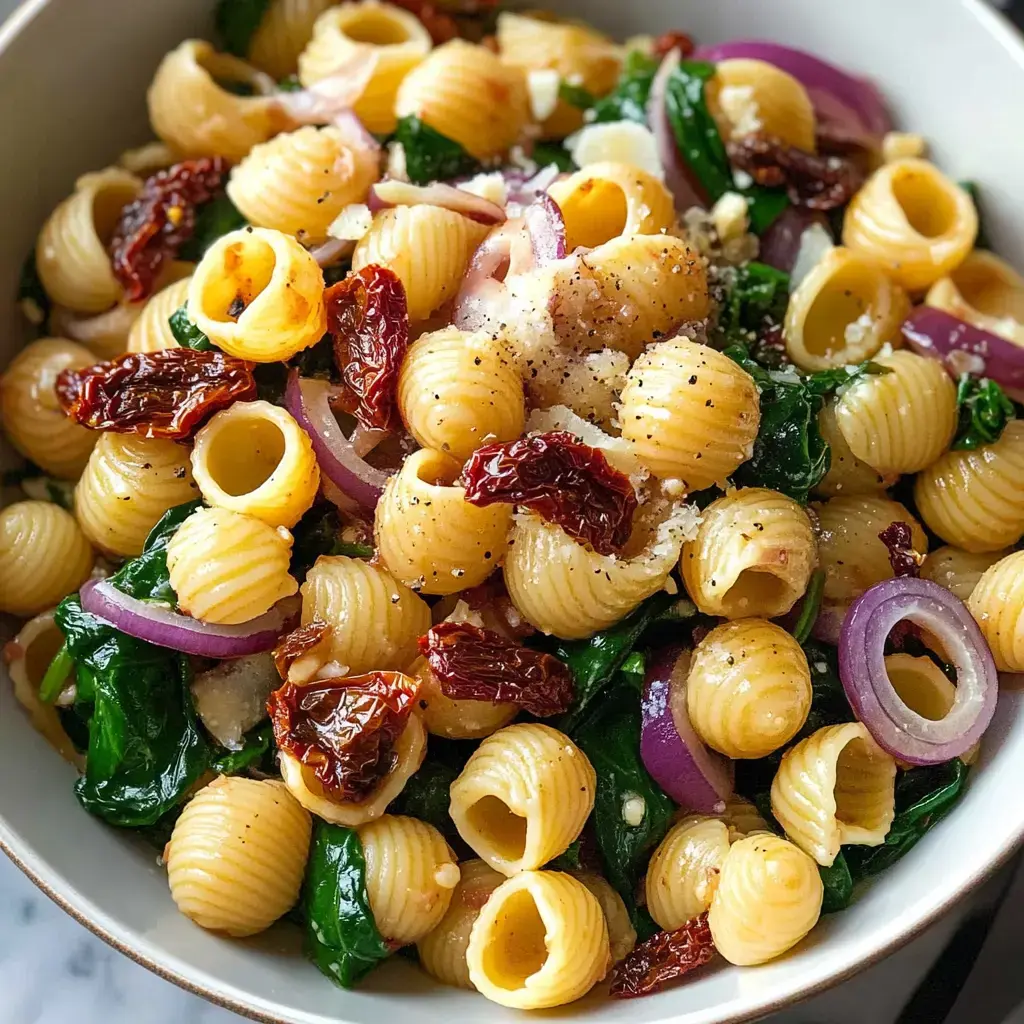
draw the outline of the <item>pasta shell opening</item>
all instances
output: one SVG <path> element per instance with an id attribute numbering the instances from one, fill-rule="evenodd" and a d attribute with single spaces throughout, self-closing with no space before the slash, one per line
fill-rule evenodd
<path id="1" fill-rule="evenodd" d="M 277 262 L 273 246 L 256 232 L 237 232 L 232 241 L 220 251 L 220 267 L 204 276 L 202 289 L 191 288 L 190 303 L 197 298 L 201 300 L 201 315 L 219 323 L 236 324 L 250 306 L 267 288 L 273 277 Z"/>
<path id="2" fill-rule="evenodd" d="M 892 788 L 893 784 L 892 759 L 880 751 L 876 744 L 866 736 L 855 736 L 844 746 L 836 762 L 836 780 L 834 790 L 836 809 L 835 815 L 839 824 L 843 843 L 863 842 L 867 845 L 876 845 L 888 830 L 892 817 Z"/>
<path id="3" fill-rule="evenodd" d="M 490 938 L 482 956 L 482 966 L 492 985 L 510 991 L 523 989 L 531 977 L 541 971 L 548 959 L 547 941 L 547 929 L 532 893 L 525 889 L 520 889 L 505 899 L 492 927 Z"/>
<path id="4" fill-rule="evenodd" d="M 412 38 L 407 25 L 402 18 L 400 12 L 389 6 L 381 5 L 352 5 L 350 13 L 337 19 L 338 30 L 351 41 L 378 46 L 392 46 L 407 43 Z"/>
<path id="5" fill-rule="evenodd" d="M 269 479 L 285 455 L 285 439 L 277 424 L 263 417 L 236 415 L 210 438 L 206 447 L 206 468 L 217 484 L 229 495 L 238 496 L 255 491 Z M 238 457 L 240 452 L 248 453 L 244 459 Z"/>
<path id="6" fill-rule="evenodd" d="M 466 810 L 465 815 L 466 823 L 470 829 L 487 838 L 487 845 L 502 858 L 508 861 L 521 861 L 526 851 L 529 828 L 529 823 L 527 818 L 514 812 L 504 801 L 494 795 L 486 795 Z"/>
<path id="7" fill-rule="evenodd" d="M 793 589 L 789 583 L 767 569 L 746 569 L 741 572 L 723 600 L 723 607 L 728 618 L 738 617 L 746 613 L 750 608 L 760 609 L 764 607 L 791 606 L 799 595 L 793 593 Z"/>
<path id="8" fill-rule="evenodd" d="M 891 180 L 892 193 L 912 229 L 926 238 L 936 238 L 944 235 L 955 227 L 957 218 L 957 206 L 939 173 L 928 164 L 923 165 L 906 163 L 899 166 L 893 173 Z"/>

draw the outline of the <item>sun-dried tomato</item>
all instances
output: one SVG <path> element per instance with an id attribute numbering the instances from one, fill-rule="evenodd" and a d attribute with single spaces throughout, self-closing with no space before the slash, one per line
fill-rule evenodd
<path id="1" fill-rule="evenodd" d="M 335 360 L 344 384 L 336 404 L 354 416 L 365 428 L 390 429 L 396 425 L 396 387 L 400 367 L 409 344 L 409 320 L 405 289 L 397 275 L 387 268 L 372 263 L 326 289 L 324 297 Z"/>
<path id="2" fill-rule="evenodd" d="M 691 56 L 696 48 L 691 36 L 681 31 L 673 30 L 664 33 L 654 40 L 652 51 L 654 56 L 662 58 L 674 49 L 679 49 L 681 58 L 685 59 Z"/>
<path id="3" fill-rule="evenodd" d="M 581 443 L 568 432 L 556 431 L 511 442 L 484 445 L 473 454 L 464 472 L 466 501 L 481 507 L 501 502 L 525 506 L 559 526 L 574 539 L 589 544 L 600 554 L 614 554 L 629 538 L 638 501 L 629 477 L 610 466 L 601 450 Z"/>
<path id="4" fill-rule="evenodd" d="M 321 644 L 331 629 L 329 624 L 319 619 L 313 619 L 312 621 L 295 629 L 284 636 L 273 650 L 272 654 L 277 671 L 283 680 L 287 680 L 290 667 L 295 661 L 309 653 Z"/>
<path id="5" fill-rule="evenodd" d="M 728 154 L 733 166 L 751 175 L 755 182 L 766 187 L 785 187 L 790 200 L 796 206 L 822 211 L 828 211 L 846 204 L 864 183 L 864 173 L 851 161 L 835 155 L 816 155 L 786 144 L 776 137 L 756 133 L 728 143 Z"/>
<path id="6" fill-rule="evenodd" d="M 419 647 L 440 687 L 442 693 L 449 698 L 512 703 L 538 717 L 545 717 L 565 712 L 571 704 L 574 693 L 573 677 L 567 665 L 552 655 L 527 648 L 504 637 L 500 633 L 464 622 L 443 622 L 431 628 L 419 641 Z"/>
<path id="7" fill-rule="evenodd" d="M 56 384 L 57 397 L 66 414 L 88 428 L 178 440 L 189 437 L 207 417 L 237 401 L 254 399 L 257 393 L 252 364 L 215 350 L 202 351 L 185 348 L 174 348 L 148 353 L 129 353 L 114 360 L 79 369 L 66 369 L 59 374 Z"/>
<path id="8" fill-rule="evenodd" d="M 208 202 L 221 189 L 228 165 L 221 157 L 186 160 L 158 172 L 146 180 L 139 196 L 124 208 L 109 246 L 114 275 L 124 287 L 128 300 L 137 301 L 151 294 L 156 279 L 163 266 L 176 256 L 181 246 L 192 236 L 195 225 L 196 206 Z"/>
<path id="9" fill-rule="evenodd" d="M 419 690 L 419 681 L 399 672 L 380 671 L 351 677 L 317 681 L 304 685 L 286 683 L 271 694 L 267 705 L 277 746 L 312 770 L 324 789 L 335 799 L 346 802 L 365 800 L 397 761 L 396 744 L 406 725 Z"/>
<path id="10" fill-rule="evenodd" d="M 877 535 L 887 548 L 889 561 L 895 577 L 918 577 L 923 559 L 913 548 L 912 530 L 908 523 L 897 521 L 890 524 Z"/>
<path id="11" fill-rule="evenodd" d="M 706 911 L 675 931 L 658 933 L 638 946 L 612 969 L 610 993 L 615 998 L 633 998 L 658 991 L 666 984 L 709 962 L 716 952 L 708 921 Z"/>

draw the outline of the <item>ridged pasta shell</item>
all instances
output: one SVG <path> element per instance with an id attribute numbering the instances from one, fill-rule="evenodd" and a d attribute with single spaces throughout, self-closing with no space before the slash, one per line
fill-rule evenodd
<path id="1" fill-rule="evenodd" d="M 836 421 L 835 400 L 829 400 L 823 407 L 818 417 L 818 426 L 823 439 L 829 446 L 831 454 L 831 464 L 828 472 L 814 490 L 815 495 L 823 497 L 878 495 L 893 485 L 898 478 L 897 474 L 881 474 L 855 456 L 842 434 Z"/>
<path id="2" fill-rule="evenodd" d="M 146 303 L 140 315 L 132 326 L 128 337 L 127 352 L 153 352 L 166 349 L 180 347 L 170 328 L 169 319 L 187 301 L 191 276 L 173 283 L 156 292 Z"/>
<path id="3" fill-rule="evenodd" d="M 632 951 L 637 942 L 637 934 L 634 928 L 628 911 L 620 895 L 602 875 L 588 871 L 575 871 L 571 874 L 586 887 L 597 899 L 603 912 L 608 930 L 611 958 L 613 963 L 617 963 Z"/>
<path id="4" fill-rule="evenodd" d="M 982 329 L 1006 338 L 1018 345 L 1024 344 L 1024 278 L 1009 263 L 992 253 L 984 250 L 974 250 L 947 276 L 937 281 L 929 290 L 924 304 L 942 309 L 961 319 Z"/>
<path id="5" fill-rule="evenodd" d="M 249 43 L 247 58 L 252 64 L 278 81 L 296 72 L 300 55 L 313 35 L 314 25 L 318 17 L 332 5 L 333 0 L 270 0 Z"/>
<path id="6" fill-rule="evenodd" d="M 973 553 L 951 546 L 943 546 L 928 555 L 920 571 L 920 577 L 939 584 L 966 603 L 985 571 L 1010 553 L 1008 549 L 979 553 Z"/>
<path id="7" fill-rule="evenodd" d="M 968 607 L 979 624 L 999 669 L 1006 672 L 1024 672 L 1024 551 L 1016 551 L 987 569 L 970 596 Z"/>
<path id="8" fill-rule="evenodd" d="M 478 700 L 450 698 L 444 694 L 424 658 L 419 658 L 408 668 L 408 673 L 419 678 L 421 682 L 418 700 L 421 715 L 430 734 L 452 739 L 482 739 L 509 724 L 520 710 L 515 704 Z"/>

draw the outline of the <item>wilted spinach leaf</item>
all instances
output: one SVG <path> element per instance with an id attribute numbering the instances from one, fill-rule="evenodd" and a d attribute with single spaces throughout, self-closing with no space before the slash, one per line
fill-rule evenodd
<path id="1" fill-rule="evenodd" d="M 559 98 L 567 104 L 582 111 L 588 110 L 596 104 L 596 97 L 585 88 L 579 85 L 575 85 L 563 79 L 559 85 Z"/>
<path id="2" fill-rule="evenodd" d="M 797 642 L 803 644 L 808 641 L 819 614 L 824 590 L 825 574 L 823 570 L 818 569 L 813 572 L 800 607 L 799 615 L 793 629 L 793 635 Z"/>
<path id="3" fill-rule="evenodd" d="M 182 245 L 179 251 L 179 259 L 198 262 L 207 249 L 218 239 L 225 234 L 246 226 L 248 222 L 224 192 L 197 209 L 195 226 L 192 237 Z"/>
<path id="4" fill-rule="evenodd" d="M 647 107 L 650 91 L 660 62 L 638 50 L 627 53 L 619 80 L 614 90 L 594 103 L 592 117 L 594 122 L 610 122 L 627 120 L 647 124 Z"/>
<path id="5" fill-rule="evenodd" d="M 251 768 L 259 768 L 269 773 L 274 769 L 273 759 L 274 755 L 273 732 L 271 723 L 267 721 L 255 727 L 245 734 L 242 748 L 238 750 L 221 749 L 214 757 L 210 765 L 211 770 L 220 775 L 234 775 L 239 774 Z"/>
<path id="6" fill-rule="evenodd" d="M 832 865 L 827 867 L 819 865 L 818 869 L 824 888 L 822 907 L 822 913 L 832 913 L 845 909 L 851 901 L 853 892 L 853 879 L 844 854 L 841 849 Z"/>
<path id="7" fill-rule="evenodd" d="M 433 758 L 434 737 L 431 737 L 431 750 L 421 767 L 410 779 L 399 796 L 389 808 L 389 813 L 411 816 L 431 824 L 447 837 L 456 834 L 449 812 L 450 798 L 450 787 L 460 773 L 460 768 Z"/>
<path id="8" fill-rule="evenodd" d="M 555 165 L 561 172 L 570 173 L 578 169 L 570 154 L 561 143 L 545 142 L 539 142 L 533 147 L 532 158 L 539 168 Z"/>
<path id="9" fill-rule="evenodd" d="M 168 320 L 171 333 L 180 346 L 199 351 L 209 350 L 214 347 L 205 333 L 200 330 L 187 314 L 187 301 L 172 313 Z"/>
<path id="10" fill-rule="evenodd" d="M 999 440 L 1008 422 L 1016 418 L 1016 407 L 998 384 L 992 380 L 975 378 L 965 373 L 960 377 L 957 390 L 957 400 L 959 419 L 956 435 L 951 447 L 955 450 L 972 450 Z"/>
<path id="11" fill-rule="evenodd" d="M 253 36 L 257 30 L 272 0 L 218 0 L 214 13 L 214 25 L 225 51 L 239 57 L 246 57 Z"/>
<path id="12" fill-rule="evenodd" d="M 326 334 L 319 342 L 297 354 L 291 361 L 290 365 L 297 369 L 300 377 L 314 377 L 326 380 L 340 381 L 334 357 L 333 342 L 330 334 Z"/>
<path id="13" fill-rule="evenodd" d="M 370 558 L 374 554 L 372 546 L 342 541 L 342 523 L 338 510 L 328 502 L 322 501 L 315 504 L 306 512 L 292 531 L 294 539 L 291 562 L 289 571 L 299 582 L 303 582 L 309 570 L 320 555 L 346 555 L 350 557 Z"/>
<path id="14" fill-rule="evenodd" d="M 734 279 L 729 286 L 719 311 L 715 341 L 721 347 L 737 344 L 746 345 L 757 342 L 769 331 L 777 330 L 783 323 L 789 299 L 790 279 L 789 275 L 768 265 L 753 261 L 736 269 Z M 771 369 L 778 368 L 781 354 L 773 350 L 775 357 L 770 364 L 755 351 L 750 352 L 757 363 Z"/>
<path id="15" fill-rule="evenodd" d="M 475 173 L 480 166 L 477 160 L 464 150 L 461 145 L 438 132 L 415 116 L 408 116 L 398 120 L 394 139 L 403 145 L 407 173 L 413 184 L 424 185 L 433 181 L 449 179 Z"/>
<path id="16" fill-rule="evenodd" d="M 568 872 L 578 871 L 583 868 L 581 860 L 581 840 L 577 837 L 563 853 L 544 866 L 545 870 Z"/>

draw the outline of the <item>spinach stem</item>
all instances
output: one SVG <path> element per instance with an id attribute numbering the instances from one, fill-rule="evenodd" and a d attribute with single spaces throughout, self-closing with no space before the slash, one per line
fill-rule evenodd
<path id="1" fill-rule="evenodd" d="M 53 658 L 40 684 L 39 691 L 39 699 L 46 704 L 53 704 L 60 694 L 73 668 L 74 663 L 66 642 Z"/>
<path id="2" fill-rule="evenodd" d="M 792 634 L 799 644 L 803 644 L 809 637 L 819 614 L 822 598 L 825 579 L 824 571 L 819 569 L 812 574 L 803 602 L 799 616 Z"/>

